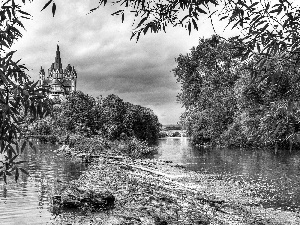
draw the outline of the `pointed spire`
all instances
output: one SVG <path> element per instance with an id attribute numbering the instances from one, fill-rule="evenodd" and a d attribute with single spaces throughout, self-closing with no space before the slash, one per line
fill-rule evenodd
<path id="1" fill-rule="evenodd" d="M 41 65 L 40 74 L 43 74 L 44 76 L 45 73 L 44 69 L 42 67 Z"/>
<path id="2" fill-rule="evenodd" d="M 59 45 L 57 45 L 56 55 L 55 62 L 56 63 L 58 63 L 60 60 L 60 56 Z"/>
<path id="3" fill-rule="evenodd" d="M 62 69 L 62 65 L 60 55 L 59 45 L 57 45 L 56 55 L 55 59 L 54 68 L 59 70 L 60 72 Z"/>

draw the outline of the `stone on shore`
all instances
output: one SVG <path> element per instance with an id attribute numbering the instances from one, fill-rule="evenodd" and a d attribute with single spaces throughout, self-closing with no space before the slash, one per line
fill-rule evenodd
<path id="1" fill-rule="evenodd" d="M 52 197 L 52 201 L 53 205 L 58 206 L 65 208 L 90 207 L 94 208 L 95 209 L 110 209 L 114 207 L 115 198 L 113 194 L 110 192 L 106 190 L 85 190 L 78 187 L 73 186 L 69 186 L 64 189 L 63 189 L 59 195 L 55 195 Z"/>

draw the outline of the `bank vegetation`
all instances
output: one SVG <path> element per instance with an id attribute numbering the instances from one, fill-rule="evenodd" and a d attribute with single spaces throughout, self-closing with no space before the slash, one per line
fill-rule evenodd
<path id="1" fill-rule="evenodd" d="M 186 110 L 181 117 L 181 122 L 195 143 L 211 142 L 213 145 L 243 147 L 252 147 L 291 148 L 299 145 L 300 137 L 299 133 L 300 127 L 300 90 L 299 81 L 300 77 L 299 66 L 295 62 L 296 58 L 287 61 L 288 51 L 268 57 L 263 55 L 255 54 L 245 60 L 240 53 L 246 46 L 239 38 L 235 37 L 227 40 L 215 35 L 207 39 L 200 39 L 198 46 L 192 48 L 188 54 L 179 56 L 176 61 L 178 65 L 173 71 L 182 88 L 178 98 Z"/>

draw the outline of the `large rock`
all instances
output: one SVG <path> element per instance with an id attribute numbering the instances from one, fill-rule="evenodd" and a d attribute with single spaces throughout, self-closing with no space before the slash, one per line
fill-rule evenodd
<path id="1" fill-rule="evenodd" d="M 95 209 L 109 209 L 114 207 L 115 198 L 113 194 L 110 192 L 106 190 L 96 190 L 98 191 L 90 190 L 84 190 L 80 188 L 73 186 L 69 186 L 62 190 L 60 194 L 58 195 L 53 196 L 52 199 L 53 205 L 68 208 L 75 208 L 83 206 L 86 206 L 91 207 Z"/>
<path id="2" fill-rule="evenodd" d="M 103 191 L 91 191 L 89 190 L 83 194 L 81 199 L 81 203 L 90 205 L 96 208 L 109 209 L 114 207 L 115 198 L 112 194 L 111 192 L 105 190 Z"/>

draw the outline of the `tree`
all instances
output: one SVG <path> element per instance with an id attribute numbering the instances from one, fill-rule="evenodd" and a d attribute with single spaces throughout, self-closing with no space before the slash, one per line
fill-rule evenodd
<path id="1" fill-rule="evenodd" d="M 178 66 L 174 70 L 175 75 L 182 86 L 182 91 L 179 95 L 178 98 L 185 107 L 186 111 L 182 116 L 182 121 L 186 126 L 193 139 L 198 142 L 209 139 L 215 143 L 227 145 L 243 146 L 286 145 L 288 140 L 292 138 L 299 130 L 300 114 L 300 72 L 299 67 L 295 67 L 291 62 L 283 62 L 278 59 L 274 59 L 268 62 L 268 66 L 265 71 L 261 71 L 254 80 L 251 73 L 253 68 L 260 59 L 259 55 L 246 61 L 235 57 L 236 53 L 236 49 L 232 47 L 236 43 L 236 38 L 229 41 L 225 41 L 216 36 L 209 39 L 201 39 L 198 46 L 192 49 L 190 53 L 185 56 L 181 54 L 177 60 Z M 281 72 L 277 72 L 280 68 Z"/>
<path id="2" fill-rule="evenodd" d="M 235 58 L 236 50 L 233 48 L 234 42 L 225 41 L 218 36 L 213 36 L 209 39 L 201 39 L 197 47 L 191 49 L 191 53 L 186 55 L 180 55 L 177 59 L 178 66 L 173 70 L 178 82 L 181 83 L 182 91 L 178 96 L 178 100 L 185 106 L 185 112 L 181 117 L 182 122 L 187 128 L 189 135 L 197 142 L 207 141 L 209 140 L 216 141 L 232 122 L 234 114 L 236 110 L 236 101 L 233 88 L 238 78 L 237 70 L 240 60 Z"/>
<path id="3" fill-rule="evenodd" d="M 20 63 L 20 60 L 14 62 L 14 52 L 9 50 L 15 41 L 22 37 L 20 29 L 24 28 L 21 20 L 30 18 L 29 14 L 21 10 L 21 6 L 12 0 L 3 1 L 0 11 L 0 69 L 0 110 L 1 114 L 0 121 L 0 154 L 5 155 L 5 160 L 0 162 L 0 176 L 4 176 L 4 180 L 6 183 L 6 176 L 15 173 L 15 180 L 18 180 L 19 174 L 19 170 L 26 173 L 28 172 L 18 166 L 22 161 L 16 162 L 18 155 L 22 153 L 28 144 L 33 147 L 32 143 L 25 139 L 21 140 L 22 136 L 22 131 L 21 127 L 26 123 L 26 118 L 36 119 L 47 115 L 51 106 L 50 102 L 45 97 L 45 90 L 38 87 L 38 83 L 31 82 L 26 72 L 26 67 Z"/>
<path id="4" fill-rule="evenodd" d="M 157 117 L 154 113 L 150 108 L 143 107 L 139 105 L 135 105 L 128 103 L 126 103 L 126 113 L 124 117 L 124 123 L 125 125 L 132 134 L 140 140 L 147 141 L 145 142 L 152 143 L 156 141 L 157 141 L 161 127 L 161 125 L 159 122 Z"/>
<path id="5" fill-rule="evenodd" d="M 101 119 L 98 117 L 101 117 L 101 111 L 97 104 L 96 100 L 91 96 L 87 95 L 80 91 L 77 91 L 70 94 L 67 98 L 65 102 L 63 102 L 58 110 L 57 117 L 57 124 L 59 124 L 68 132 L 74 133 L 78 132 L 82 132 L 87 135 L 97 134 L 97 132 L 100 128 Z"/>
<path id="6" fill-rule="evenodd" d="M 47 124 L 54 124 L 55 135 L 59 131 L 65 131 L 65 133 L 80 133 L 88 136 L 93 135 L 100 135 L 111 140 L 119 139 L 123 135 L 130 137 L 135 137 L 141 140 L 149 142 L 157 140 L 160 127 L 157 116 L 153 112 L 151 109 L 125 102 L 120 98 L 113 94 L 109 95 L 105 98 L 99 97 L 96 99 L 80 91 L 76 91 L 67 97 L 66 101 L 62 103 L 60 107 L 55 107 L 52 114 L 52 119 Z M 41 124 L 44 124 L 46 120 L 37 121 Z"/>
<path id="7" fill-rule="evenodd" d="M 234 86 L 237 100 L 237 110 L 232 124 L 229 128 L 227 133 L 224 137 L 228 142 L 237 143 L 234 139 L 237 135 L 245 137 L 240 139 L 242 143 L 248 143 L 252 145 L 278 145 L 286 146 L 289 139 L 299 131 L 297 127 L 300 120 L 299 113 L 300 90 L 299 87 L 300 74 L 299 68 L 286 62 L 283 64 L 279 59 L 268 62 L 268 69 L 257 75 L 257 79 L 253 81 L 248 68 L 253 66 L 260 58 L 255 58 L 242 66 L 240 70 L 240 77 Z M 281 72 L 277 73 L 280 67 Z"/>
<path id="8" fill-rule="evenodd" d="M 125 114 L 126 114 L 126 110 L 124 101 L 116 95 L 112 94 L 111 94 L 104 98 L 102 102 L 103 116 L 103 125 L 101 130 L 103 135 L 112 140 L 118 139 L 122 133 L 124 133 L 128 134 L 126 125 L 123 123 Z"/>
<path id="9" fill-rule="evenodd" d="M 124 134 L 128 137 L 135 137 L 142 141 L 146 141 L 150 143 L 157 140 L 160 128 L 160 124 L 157 117 L 151 109 L 139 105 L 135 105 L 128 102 L 124 102 L 122 99 L 115 95 L 112 94 L 103 99 L 102 104 L 102 122 L 101 133 L 108 138 L 112 140 L 118 139 Z"/>

